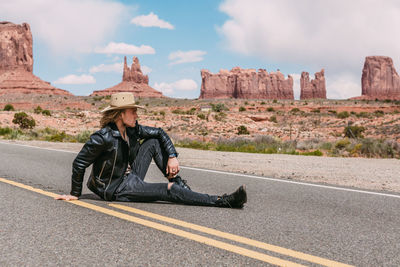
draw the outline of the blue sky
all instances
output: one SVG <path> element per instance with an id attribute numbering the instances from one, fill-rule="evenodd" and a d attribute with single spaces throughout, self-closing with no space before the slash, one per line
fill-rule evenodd
<path id="1" fill-rule="evenodd" d="M 265 0 L 139 1 L 95 0 L 34 0 L 30 1 L 16 0 L 0 2 L 0 19 L 17 23 L 28 22 L 32 28 L 34 44 L 34 74 L 58 87 L 69 91 L 76 95 L 87 95 L 94 91 L 114 86 L 121 81 L 123 56 L 127 56 L 129 65 L 134 55 L 138 57 L 144 71 L 148 73 L 150 86 L 162 91 L 167 96 L 183 98 L 195 98 L 199 96 L 201 83 L 200 70 L 204 68 L 216 73 L 221 69 L 230 69 L 236 66 L 255 69 L 262 68 L 273 71 L 279 68 L 284 75 L 292 74 L 295 81 L 295 98 L 299 95 L 299 78 L 302 71 L 309 71 L 311 76 L 324 67 L 327 83 L 327 94 L 329 98 L 347 98 L 361 94 L 361 74 L 365 55 L 383 55 L 392 57 L 396 67 L 400 63 L 399 35 L 394 33 L 400 26 L 400 1 L 382 0 L 325 1 L 309 0 L 296 1 L 286 0 Z"/>

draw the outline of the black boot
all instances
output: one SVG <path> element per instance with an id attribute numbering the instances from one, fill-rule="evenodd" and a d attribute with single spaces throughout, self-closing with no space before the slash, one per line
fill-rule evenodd
<path id="1" fill-rule="evenodd" d="M 239 208 L 243 208 L 243 204 L 247 202 L 247 196 L 246 189 L 245 185 L 241 185 L 236 191 L 229 195 L 225 194 L 222 196 L 218 197 L 217 201 L 216 202 L 216 206 L 220 207 Z"/>
<path id="2" fill-rule="evenodd" d="M 187 184 L 187 181 L 182 179 L 179 175 L 178 175 L 174 177 L 170 179 L 169 178 L 169 182 L 172 182 L 188 190 L 192 190 L 191 189 Z"/>

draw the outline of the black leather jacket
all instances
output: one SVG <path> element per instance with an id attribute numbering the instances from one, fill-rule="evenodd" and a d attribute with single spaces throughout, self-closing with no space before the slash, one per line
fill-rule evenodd
<path id="1" fill-rule="evenodd" d="M 89 141 L 87 141 L 73 162 L 72 175 L 72 188 L 70 194 L 79 197 L 82 191 L 82 186 L 85 170 L 88 167 L 93 164 L 92 171 L 87 184 L 90 190 L 106 200 L 112 200 L 114 192 L 121 183 L 129 162 L 131 164 L 134 160 L 140 145 L 140 139 L 157 138 L 167 153 L 168 155 L 177 154 L 172 142 L 166 133 L 160 128 L 149 127 L 140 125 L 136 122 L 136 127 L 127 127 L 127 134 L 128 135 L 130 147 L 122 137 L 116 125 L 112 123 L 92 134 Z"/>

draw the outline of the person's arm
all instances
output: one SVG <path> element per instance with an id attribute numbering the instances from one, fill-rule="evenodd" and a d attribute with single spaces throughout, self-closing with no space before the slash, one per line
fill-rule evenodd
<path id="1" fill-rule="evenodd" d="M 85 172 L 85 169 L 91 165 L 95 160 L 104 150 L 105 143 L 103 137 L 98 133 L 94 133 L 90 138 L 88 142 L 87 141 L 75 159 L 72 166 L 72 179 L 71 190 L 70 195 L 62 195 L 55 198 L 56 199 L 70 200 L 74 200 L 78 199 L 81 194 L 82 190 L 82 185 Z"/>

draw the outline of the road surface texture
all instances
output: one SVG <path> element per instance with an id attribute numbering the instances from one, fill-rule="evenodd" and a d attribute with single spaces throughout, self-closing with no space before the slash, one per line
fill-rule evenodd
<path id="1" fill-rule="evenodd" d="M 197 207 L 164 203 L 122 203 L 101 201 L 85 188 L 81 200 L 69 202 L 52 200 L 56 194 L 68 193 L 70 189 L 71 165 L 76 153 L 0 143 L 0 266 L 82 265 L 87 266 L 165 266 L 169 265 L 186 266 L 272 266 L 276 265 L 291 266 L 342 266 L 350 265 L 361 266 L 400 266 L 400 195 L 393 193 L 359 190 L 246 175 L 183 167 L 181 173 L 195 191 L 217 194 L 233 192 L 240 184 L 247 184 L 248 202 L 242 210 L 207 207 Z M 152 165 L 146 178 L 147 182 L 160 182 L 164 179 L 155 165 Z"/>

